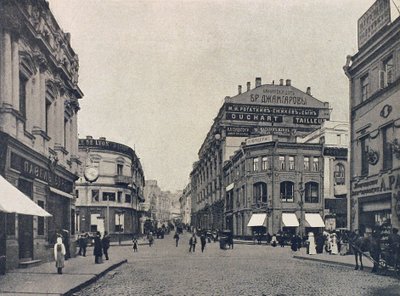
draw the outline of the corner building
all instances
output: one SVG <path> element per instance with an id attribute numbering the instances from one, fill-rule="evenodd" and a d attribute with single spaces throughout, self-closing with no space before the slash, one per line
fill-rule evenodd
<path id="1" fill-rule="evenodd" d="M 359 50 L 354 56 L 348 56 L 344 69 L 350 83 L 351 163 L 351 223 L 352 229 L 359 229 L 363 232 L 370 232 L 376 227 L 385 225 L 399 228 L 400 206 L 400 138 L 400 82 L 400 17 L 390 22 L 390 1 L 375 1 L 372 7 L 359 19 Z"/>
<path id="2" fill-rule="evenodd" d="M 140 205 L 144 200 L 144 175 L 140 160 L 133 149 L 125 145 L 110 141 L 103 137 L 95 139 L 89 136 L 85 139 L 79 139 L 79 154 L 83 164 L 79 179 L 76 183 L 77 197 L 77 202 L 76 223 L 78 231 L 93 232 L 100 231 L 102 236 L 106 230 L 111 236 L 113 240 L 122 239 L 131 239 L 133 235 L 141 233 L 140 224 Z M 88 168 L 96 169 L 98 175 L 96 179 L 87 181 L 84 170 Z"/>
<path id="3" fill-rule="evenodd" d="M 296 137 L 305 135 L 319 128 L 322 123 L 330 118 L 329 103 L 320 101 L 311 95 L 311 88 L 307 88 L 306 93 L 291 85 L 291 80 L 280 79 L 279 84 L 261 84 L 261 78 L 256 78 L 255 88 L 251 89 L 251 83 L 247 82 L 247 91 L 242 93 L 242 86 L 238 86 L 238 94 L 233 97 L 226 97 L 198 153 L 199 160 L 193 164 L 193 168 L 190 175 L 191 179 L 192 199 L 191 222 L 193 226 L 202 228 L 217 229 L 232 228 L 235 223 L 229 220 L 230 207 L 226 202 L 226 195 L 230 190 L 224 179 L 224 165 L 247 138 L 269 135 L 273 136 L 274 141 L 292 143 L 296 141 Z M 261 208 L 266 212 L 268 202 L 264 202 Z M 247 194 L 252 196 L 251 189 L 246 189 Z M 270 200 L 275 200 L 276 196 L 269 196 Z M 296 150 L 290 153 L 297 154 Z M 278 194 L 279 190 L 273 193 Z M 249 168 L 248 164 L 244 165 Z"/>
<path id="4" fill-rule="evenodd" d="M 52 14 L 46 1 L 14 1 L 0 1 L 0 174 L 41 207 L 53 216 L 48 218 L 15 214 L 0 213 L 0 255 L 6 255 L 8 269 L 17 267 L 22 262 L 36 260 L 48 261 L 54 258 L 52 248 L 56 240 L 56 234 L 66 229 L 70 235 L 70 250 L 74 247 L 74 225 L 75 207 L 74 184 L 80 162 L 78 156 L 77 127 L 78 101 L 83 95 L 78 85 L 78 57 L 70 45 L 70 34 L 63 32 Z"/>

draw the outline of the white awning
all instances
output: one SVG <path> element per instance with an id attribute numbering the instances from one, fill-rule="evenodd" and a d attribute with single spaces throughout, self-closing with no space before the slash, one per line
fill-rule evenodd
<path id="1" fill-rule="evenodd" d="M 299 223 L 297 217 L 295 213 L 282 213 L 282 221 L 284 225 L 284 227 L 298 227 L 299 225 Z"/>
<path id="2" fill-rule="evenodd" d="M 259 226 L 265 226 L 264 223 L 265 223 L 266 215 L 265 213 L 258 213 L 256 214 L 252 214 L 252 215 L 247 225 L 248 227 Z"/>
<path id="3" fill-rule="evenodd" d="M 306 213 L 305 215 L 305 219 L 308 224 L 308 227 L 325 227 L 325 224 L 323 220 L 320 215 L 321 214 L 315 213 Z"/>
<path id="4" fill-rule="evenodd" d="M 234 183 L 232 183 L 227 186 L 226 187 L 226 192 L 227 192 L 233 189 L 234 187 Z"/>
<path id="5" fill-rule="evenodd" d="M 28 215 L 37 216 L 48 217 L 53 216 L 39 206 L 28 197 L 7 181 L 4 177 L 0 176 L 0 212 L 13 213 Z"/>
<path id="6" fill-rule="evenodd" d="M 56 194 L 72 199 L 73 197 L 73 195 L 60 190 L 52 187 L 49 187 L 50 191 Z"/>

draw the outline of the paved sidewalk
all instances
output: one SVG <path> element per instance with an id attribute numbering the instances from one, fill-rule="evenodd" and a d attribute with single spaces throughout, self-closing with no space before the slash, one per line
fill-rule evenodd
<path id="1" fill-rule="evenodd" d="M 93 248 L 88 248 L 86 257 L 78 256 L 65 261 L 65 265 L 62 275 L 57 274 L 54 262 L 43 263 L 41 265 L 24 269 L 16 269 L 8 271 L 6 275 L 0 276 L 0 294 L 5 295 L 9 294 L 16 295 L 70 295 L 93 282 L 111 270 L 127 262 L 126 256 L 127 252 L 126 247 L 121 247 L 113 246 L 110 250 L 110 260 L 103 260 L 103 264 L 94 264 Z"/>
<path id="2" fill-rule="evenodd" d="M 306 254 L 306 250 L 307 249 L 303 248 L 299 251 L 294 253 L 293 258 L 305 260 L 316 261 L 325 263 L 334 264 L 351 267 L 354 268 L 355 266 L 355 260 L 354 255 L 347 255 L 343 256 L 339 255 L 330 255 L 326 253 L 320 254 L 310 255 Z M 363 262 L 364 270 L 370 271 L 372 269 L 373 265 L 371 261 L 363 255 Z"/>

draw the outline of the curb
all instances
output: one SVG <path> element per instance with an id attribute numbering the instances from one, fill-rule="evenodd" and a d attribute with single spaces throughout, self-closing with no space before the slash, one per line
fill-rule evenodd
<path id="1" fill-rule="evenodd" d="M 82 283 L 66 292 L 67 293 L 60 294 L 63 296 L 69 296 L 74 294 L 74 293 L 79 291 L 86 287 L 95 282 L 102 277 L 107 273 L 112 270 L 117 268 L 128 261 L 129 260 L 125 259 L 112 265 L 103 271 L 98 274 L 95 275 L 90 279 L 85 282 Z"/>
<path id="2" fill-rule="evenodd" d="M 302 260 L 318 262 L 323 263 L 337 265 L 348 267 L 355 267 L 355 264 L 348 263 L 342 262 L 332 261 L 318 258 L 314 258 L 310 257 L 310 258 L 297 255 L 294 255 L 293 258 Z M 372 270 L 372 268 L 365 265 L 363 270 L 370 271 Z"/>

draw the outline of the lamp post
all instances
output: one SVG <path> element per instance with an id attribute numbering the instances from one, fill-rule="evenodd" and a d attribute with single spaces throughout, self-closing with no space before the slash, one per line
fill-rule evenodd
<path id="1" fill-rule="evenodd" d="M 304 235 L 304 203 L 303 198 L 305 190 L 304 187 L 302 177 L 301 175 L 301 180 L 298 184 L 298 190 L 300 197 L 300 201 L 299 199 L 298 203 L 300 207 L 300 224 L 299 222 L 300 230 L 300 236 L 303 237 Z"/>

